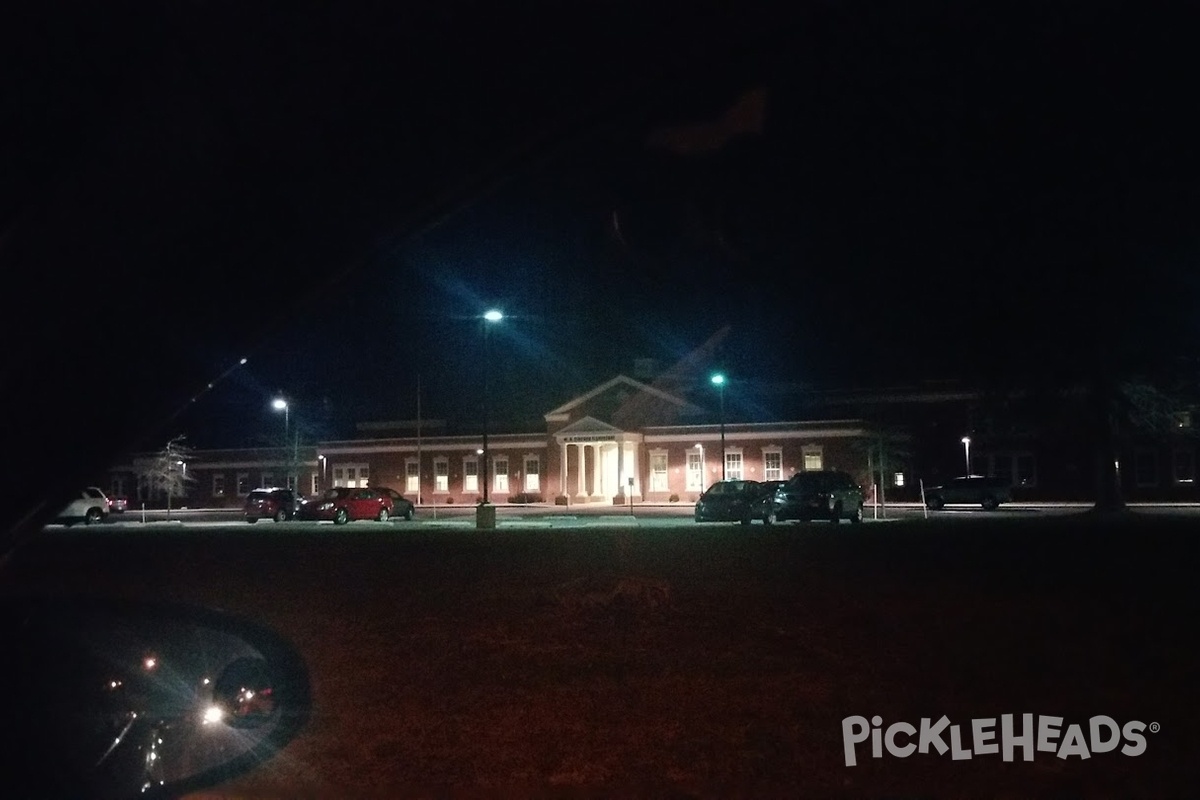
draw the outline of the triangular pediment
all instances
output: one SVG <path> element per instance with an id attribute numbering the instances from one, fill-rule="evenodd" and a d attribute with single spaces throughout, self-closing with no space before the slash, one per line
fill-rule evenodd
<path id="1" fill-rule="evenodd" d="M 558 431 L 558 435 L 568 435 L 572 436 L 585 435 L 620 434 L 624 432 L 620 429 L 588 415 L 576 421 Z"/>
<path id="2" fill-rule="evenodd" d="M 643 394 L 684 410 L 692 406 L 687 401 L 677 396 L 624 375 L 618 375 L 545 414 L 547 419 L 568 414 L 602 395 L 612 394 L 624 397 Z"/>

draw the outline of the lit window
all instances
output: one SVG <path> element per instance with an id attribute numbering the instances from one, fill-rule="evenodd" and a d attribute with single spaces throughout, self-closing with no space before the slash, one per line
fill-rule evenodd
<path id="1" fill-rule="evenodd" d="M 894 475 L 894 486 L 899 487 L 903 487 L 905 484 L 904 472 L 895 472 Z"/>
<path id="2" fill-rule="evenodd" d="M 704 469 L 702 453 L 698 450 L 687 453 L 687 473 L 686 482 L 687 490 L 692 491 L 702 491 L 704 486 Z"/>
<path id="3" fill-rule="evenodd" d="M 448 460 L 444 457 L 437 457 L 434 461 L 434 492 L 449 492 L 449 469 Z"/>
<path id="4" fill-rule="evenodd" d="M 478 460 L 474 457 L 470 458 L 465 458 L 463 462 L 464 474 L 463 490 L 466 492 L 479 492 L 478 473 Z"/>
<path id="5" fill-rule="evenodd" d="M 540 491 L 540 460 L 535 456 L 527 456 L 524 461 L 525 465 L 525 472 L 524 476 L 525 486 L 525 491 L 530 492 L 536 492 Z"/>
<path id="6" fill-rule="evenodd" d="M 406 492 L 410 494 L 417 494 L 420 490 L 419 462 L 415 459 L 410 459 L 406 461 Z"/>
<path id="7" fill-rule="evenodd" d="M 807 445 L 802 448 L 803 468 L 806 471 L 818 471 L 823 469 L 823 450 L 821 446 L 817 445 Z"/>
<path id="8" fill-rule="evenodd" d="M 508 486 L 508 458 L 496 458 L 493 462 L 494 477 L 493 490 L 499 493 L 506 493 L 509 491 Z"/>
<path id="9" fill-rule="evenodd" d="M 763 455 L 763 463 L 764 467 L 763 480 L 781 480 L 783 476 L 782 469 L 782 452 L 778 449 L 764 450 Z"/>
<path id="10" fill-rule="evenodd" d="M 735 452 L 727 452 L 725 455 L 725 478 L 729 480 L 741 480 L 743 477 L 743 461 L 741 451 Z"/>
<path id="11" fill-rule="evenodd" d="M 668 491 L 668 462 L 666 453 L 651 453 L 650 458 L 650 491 L 655 492 L 664 492 Z"/>

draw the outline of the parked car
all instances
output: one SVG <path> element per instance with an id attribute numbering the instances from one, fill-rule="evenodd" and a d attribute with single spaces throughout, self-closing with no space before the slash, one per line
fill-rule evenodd
<path id="1" fill-rule="evenodd" d="M 287 521 L 295 517 L 299 506 L 299 499 L 293 490 L 282 488 L 261 488 L 252 491 L 247 497 L 244 508 L 244 515 L 247 523 L 254 523 L 263 518 L 272 519 L 277 522 Z"/>
<path id="2" fill-rule="evenodd" d="M 385 522 L 392 516 L 393 504 L 391 497 L 379 490 L 371 488 L 358 488 L 336 487 L 302 503 L 298 515 L 300 519 L 313 520 L 331 520 L 338 525 L 357 520 L 374 520 Z"/>
<path id="3" fill-rule="evenodd" d="M 392 500 L 393 508 L 392 506 L 391 516 L 396 517 L 400 517 L 406 520 L 412 520 L 415 515 L 415 508 L 414 503 L 395 490 L 389 487 L 378 487 L 377 490 L 386 495 Z"/>
<path id="4" fill-rule="evenodd" d="M 1011 489 L 1007 483 L 995 478 L 974 475 L 956 478 L 944 484 L 924 489 L 926 506 L 932 510 L 942 509 L 946 504 L 978 504 L 987 510 L 993 510 L 1003 503 L 1011 501 Z"/>
<path id="5" fill-rule="evenodd" d="M 767 525 L 790 520 L 809 521 L 816 519 L 824 519 L 836 523 L 843 519 L 848 519 L 853 523 L 862 523 L 865 491 L 848 473 L 833 470 L 798 472 L 772 493 L 761 498 L 756 508 L 756 516 Z"/>
<path id="6" fill-rule="evenodd" d="M 108 509 L 109 513 L 122 513 L 126 511 L 128 506 L 128 501 L 126 496 L 114 496 L 110 495 L 108 498 Z"/>
<path id="7" fill-rule="evenodd" d="M 694 517 L 696 522 L 717 521 L 738 521 L 745 525 L 750 523 L 753 503 L 758 500 L 761 492 L 761 485 L 755 480 L 724 480 L 713 484 L 699 497 L 695 505 Z"/>
<path id="8" fill-rule="evenodd" d="M 60 513 L 55 521 L 69 526 L 81 521 L 89 525 L 102 522 L 107 518 L 109 511 L 109 500 L 105 494 L 100 488 L 92 486 L 84 489 L 77 498 L 69 503 Z"/>

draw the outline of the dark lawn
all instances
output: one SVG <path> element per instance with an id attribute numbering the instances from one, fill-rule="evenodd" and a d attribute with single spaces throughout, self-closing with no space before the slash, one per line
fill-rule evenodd
<path id="1" fill-rule="evenodd" d="M 678 529 L 479 532 L 263 527 L 176 532 L 55 531 L 16 560 L 3 580 L 8 587 L 99 592 L 201 603 L 247 614 L 274 627 L 305 653 L 313 680 L 314 708 L 310 725 L 275 760 L 208 797 L 612 796 L 629 797 L 1184 797 L 1200 793 L 1200 690 L 1196 574 L 1200 529 L 1194 521 L 1156 517 L 1104 521 L 1082 516 L 1016 521 L 905 522 L 857 527 L 820 524 L 772 529 L 711 525 Z M 949 754 L 871 759 L 869 742 L 858 746 L 858 767 L 845 766 L 840 721 L 849 715 L 882 715 L 885 724 L 948 715 L 970 740 L 970 720 L 1007 714 L 1057 715 L 1084 726 L 1094 714 L 1161 724 L 1140 757 L 1101 752 L 1084 761 L 1039 751 L 1031 764 L 986 754 L 955 762 Z"/>

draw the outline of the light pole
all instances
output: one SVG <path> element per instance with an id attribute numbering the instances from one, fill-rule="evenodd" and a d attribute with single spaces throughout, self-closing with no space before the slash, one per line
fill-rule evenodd
<path id="1" fill-rule="evenodd" d="M 489 506 L 489 488 L 490 480 L 488 430 L 490 403 L 490 393 L 489 334 L 491 326 L 503 320 L 503 313 L 495 309 L 490 309 L 484 313 L 481 319 L 483 362 L 483 402 L 482 465 L 481 476 L 483 480 L 483 501 L 477 512 L 477 528 L 492 528 L 495 524 L 494 511 Z"/>
<path id="2" fill-rule="evenodd" d="M 711 383 L 718 387 L 720 400 L 719 403 L 720 443 L 721 471 L 722 481 L 726 479 L 725 424 L 724 389 L 726 382 L 725 376 L 721 373 L 717 373 L 711 376 Z"/>
<path id="3" fill-rule="evenodd" d="M 277 411 L 283 411 L 285 416 L 285 448 L 289 439 L 290 427 L 290 406 L 289 402 L 282 398 L 275 398 L 272 403 L 272 407 Z M 291 478 L 292 484 L 291 489 L 298 490 L 298 477 L 295 473 L 297 468 L 298 452 L 298 431 L 293 444 L 291 463 L 288 477 Z"/>
<path id="4" fill-rule="evenodd" d="M 966 465 L 966 475 L 971 476 L 970 447 L 971 440 L 969 436 L 965 436 L 960 440 L 964 446 L 965 459 Z"/>

